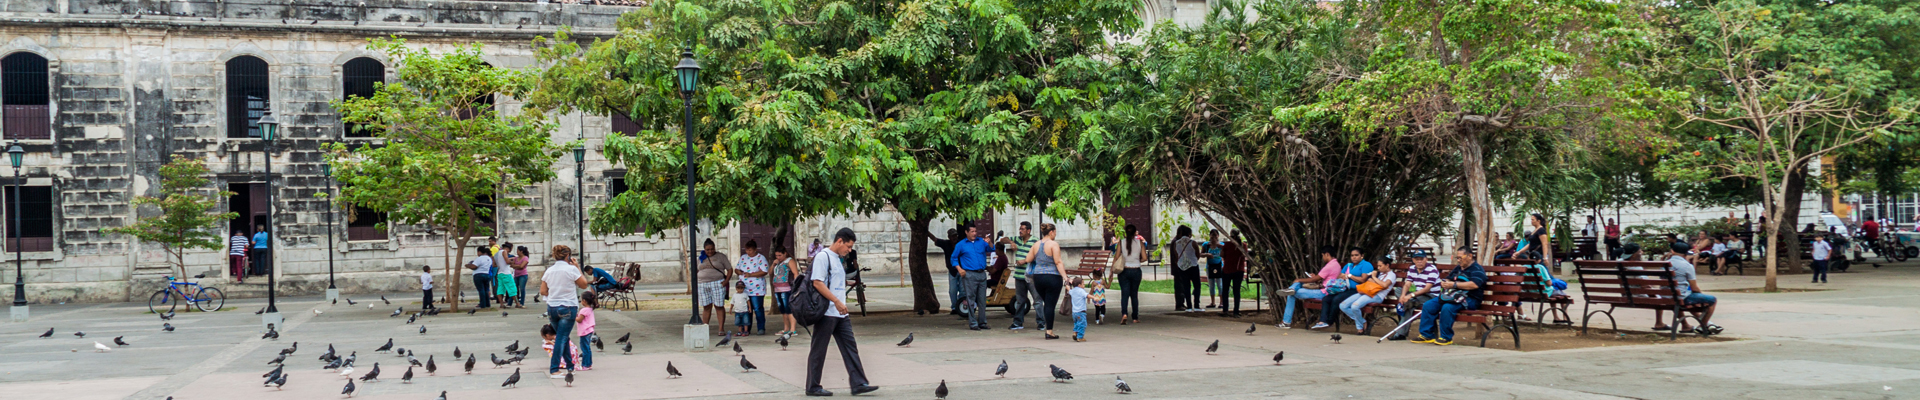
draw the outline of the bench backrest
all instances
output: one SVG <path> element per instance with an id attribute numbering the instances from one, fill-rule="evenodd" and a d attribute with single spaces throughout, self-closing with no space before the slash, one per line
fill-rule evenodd
<path id="1" fill-rule="evenodd" d="M 1106 269 L 1110 264 L 1111 251 L 1101 250 L 1086 250 L 1081 253 L 1079 265 L 1079 269 Z"/>
<path id="2" fill-rule="evenodd" d="M 1546 275 L 1532 272 L 1537 269 L 1536 265 L 1540 265 L 1540 260 L 1524 259 L 1497 259 L 1493 262 L 1496 266 L 1513 267 L 1521 268 L 1523 278 L 1520 284 L 1522 290 L 1520 296 L 1523 301 L 1546 301 L 1552 292 L 1551 282 L 1545 279 Z"/>
<path id="3" fill-rule="evenodd" d="M 1576 271 L 1580 279 L 1583 296 L 1588 304 L 1610 304 L 1634 307 L 1672 307 L 1680 304 L 1678 288 L 1674 273 L 1667 262 L 1585 261 L 1575 261 Z"/>
<path id="4" fill-rule="evenodd" d="M 1478 310 L 1489 312 L 1508 314 L 1518 314 L 1522 290 L 1521 284 L 1525 277 L 1526 267 L 1508 266 L 1482 266 L 1487 276 L 1487 285 L 1482 289 L 1485 293 Z"/>

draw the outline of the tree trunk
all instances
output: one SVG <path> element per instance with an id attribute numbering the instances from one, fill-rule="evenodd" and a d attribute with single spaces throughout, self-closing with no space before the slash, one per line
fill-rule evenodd
<path id="1" fill-rule="evenodd" d="M 1799 166 L 1786 175 L 1784 184 L 1785 188 L 1784 198 L 1777 198 L 1775 205 L 1781 213 L 1777 218 L 1778 231 L 1782 244 L 1786 247 L 1780 248 L 1788 259 L 1787 270 L 1788 274 L 1798 274 L 1803 272 L 1802 266 L 1804 262 L 1798 250 L 1799 237 L 1796 229 L 1799 225 L 1799 211 L 1808 177 L 1806 167 Z"/>
<path id="2" fill-rule="evenodd" d="M 929 238 L 927 234 L 932 218 L 906 218 L 909 231 L 909 240 L 907 253 L 906 266 L 911 279 L 914 296 L 913 310 L 918 314 L 931 314 L 939 312 L 940 304 L 926 258 L 927 248 Z"/>
<path id="3" fill-rule="evenodd" d="M 1490 250 L 1494 242 L 1492 221 L 1491 202 L 1486 172 L 1483 148 L 1479 134 L 1466 134 L 1461 144 L 1462 167 L 1474 219 L 1472 234 L 1477 242 L 1485 246 L 1478 248 L 1477 261 L 1483 265 L 1491 265 L 1494 253 Z"/>
<path id="4" fill-rule="evenodd" d="M 443 255 L 443 265 L 446 271 L 446 302 L 448 305 L 448 311 L 458 311 L 460 286 L 460 281 L 456 278 L 457 274 L 457 270 L 454 265 L 454 261 L 453 256 L 458 248 L 454 243 L 453 233 L 449 232 Z"/>
<path id="5" fill-rule="evenodd" d="M 1784 194 L 1777 194 L 1770 190 L 1766 193 L 1771 198 L 1770 205 L 1764 212 L 1770 215 L 1768 226 L 1763 227 L 1775 233 L 1768 236 L 1766 246 L 1771 251 L 1777 253 L 1781 252 L 1781 243 L 1798 243 L 1781 240 L 1783 236 L 1779 227 L 1783 226 L 1787 227 L 1786 231 L 1791 231 L 1792 224 L 1782 224 L 1784 214 L 1787 214 L 1786 209 L 1780 206 Z M 1769 255 L 1766 260 L 1764 292 L 1776 292 L 1778 288 L 1777 281 L 1779 257 Z M 1797 263 L 1797 244 L 1796 247 L 1787 252 L 1794 254 L 1794 258 Z"/>

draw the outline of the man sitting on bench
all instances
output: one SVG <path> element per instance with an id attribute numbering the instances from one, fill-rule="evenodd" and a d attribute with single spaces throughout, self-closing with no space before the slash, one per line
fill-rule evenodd
<path id="1" fill-rule="evenodd" d="M 1671 244 L 1668 262 L 1673 273 L 1679 295 L 1684 299 L 1684 304 L 1690 307 L 1696 304 L 1707 304 L 1702 311 L 1691 311 L 1695 317 L 1703 325 L 1695 329 L 1689 329 L 1685 318 L 1681 318 L 1681 330 L 1694 332 L 1703 336 L 1719 333 L 1723 329 L 1709 322 L 1717 304 L 1717 298 L 1698 291 L 1696 266 L 1686 261 L 1685 256 L 1692 248 L 1688 243 L 1676 241 Z M 1662 312 L 1656 309 L 1656 321 L 1665 321 L 1661 317 Z"/>
<path id="2" fill-rule="evenodd" d="M 1470 247 L 1461 246 L 1456 251 L 1453 261 L 1457 264 L 1462 260 L 1469 261 L 1467 265 L 1459 265 L 1452 269 L 1438 285 L 1441 292 L 1422 306 L 1420 333 L 1413 341 L 1417 343 L 1430 343 L 1443 346 L 1452 345 L 1453 329 L 1456 314 L 1463 310 L 1477 309 L 1484 295 L 1480 288 L 1488 282 L 1484 269 L 1474 259 L 1475 255 Z"/>

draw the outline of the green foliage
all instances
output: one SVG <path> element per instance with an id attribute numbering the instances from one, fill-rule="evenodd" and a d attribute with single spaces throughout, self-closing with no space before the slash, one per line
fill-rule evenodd
<path id="1" fill-rule="evenodd" d="M 221 250 L 226 248 L 225 233 L 220 228 L 228 221 L 238 216 L 235 212 L 216 212 L 226 197 L 234 194 L 212 187 L 208 178 L 208 171 L 203 161 L 183 155 L 177 155 L 157 171 L 160 179 L 160 196 L 138 196 L 132 203 L 137 206 L 152 206 L 160 211 L 160 216 L 138 218 L 134 223 L 123 227 L 109 228 L 107 232 L 131 235 L 144 241 L 158 243 L 173 257 L 173 261 L 181 276 L 185 276 L 184 251 L 191 249 Z"/>

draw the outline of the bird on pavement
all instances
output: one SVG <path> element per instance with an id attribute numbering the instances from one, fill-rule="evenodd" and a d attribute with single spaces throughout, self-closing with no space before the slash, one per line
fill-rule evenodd
<path id="1" fill-rule="evenodd" d="M 163 331 L 166 332 L 172 332 L 176 329 L 169 323 L 163 323 Z"/>
<path id="2" fill-rule="evenodd" d="M 743 369 L 743 372 L 750 372 L 756 370 L 757 368 L 743 356 L 741 356 L 740 365 Z"/>
<path id="3" fill-rule="evenodd" d="M 426 363 L 425 367 L 429 375 L 435 374 L 437 367 L 434 360 L 434 356 L 430 354 L 429 359 Z"/>
<path id="4" fill-rule="evenodd" d="M 507 311 L 502 311 L 501 314 L 503 318 L 508 317 L 509 315 Z"/>
<path id="5" fill-rule="evenodd" d="M 1003 359 L 996 369 L 994 374 L 999 378 L 1003 378 L 1008 371 L 1008 363 Z"/>
<path id="6" fill-rule="evenodd" d="M 446 400 L 446 394 L 447 392 L 443 390 L 439 396 L 436 400 Z"/>
<path id="7" fill-rule="evenodd" d="M 416 358 L 411 355 L 407 355 L 409 366 L 422 366 L 423 364 Z"/>
<path id="8" fill-rule="evenodd" d="M 280 354 L 285 355 L 290 355 L 297 351 L 298 342 L 293 342 L 289 348 L 280 350 Z"/>
<path id="9" fill-rule="evenodd" d="M 356 302 L 354 301 L 350 298 L 346 298 L 346 300 L 349 304 L 350 305 L 356 305 Z"/>
<path id="10" fill-rule="evenodd" d="M 380 298 L 385 305 L 390 305 L 391 303 L 388 299 L 383 296 L 385 295 L 380 295 Z"/>
<path id="11" fill-rule="evenodd" d="M 1060 382 L 1073 379 L 1073 376 L 1069 372 L 1054 365 L 1049 364 L 1053 382 Z"/>
<path id="12" fill-rule="evenodd" d="M 339 301 L 338 299 L 333 299 L 330 304 L 337 305 Z"/>
<path id="13" fill-rule="evenodd" d="M 367 308 L 371 310 L 371 309 L 375 308 L 375 305 L 370 303 L 370 304 L 367 305 Z"/>
<path id="14" fill-rule="evenodd" d="M 678 378 L 682 375 L 678 369 L 674 367 L 670 360 L 666 367 L 666 370 L 669 375 L 669 379 Z"/>
<path id="15" fill-rule="evenodd" d="M 98 352 L 107 352 L 111 350 L 111 348 L 97 341 L 93 343 L 97 353 Z"/>
<path id="16" fill-rule="evenodd" d="M 129 344 L 123 341 L 123 336 L 115 336 L 112 341 L 115 345 L 120 346 L 128 346 Z"/>
<path id="17" fill-rule="evenodd" d="M 629 342 L 622 345 L 622 354 L 631 354 L 633 346 L 632 342 Z M 783 350 L 784 348 L 784 342 L 783 344 Z"/>
<path id="18" fill-rule="evenodd" d="M 284 362 L 288 354 L 280 354 L 274 359 L 266 363 L 269 364 L 277 364 L 284 365 Z"/>
<path id="19" fill-rule="evenodd" d="M 312 312 L 315 316 L 320 315 L 324 313 L 321 310 L 317 309 L 313 309 Z"/>
<path id="20" fill-rule="evenodd" d="M 902 347 L 908 347 L 914 341 L 914 335 L 911 331 L 905 338 L 895 346 Z"/>
<path id="21" fill-rule="evenodd" d="M 352 380 L 348 380 L 346 385 L 341 393 L 347 397 L 352 397 L 356 390 L 356 387 Z"/>
<path id="22" fill-rule="evenodd" d="M 456 346 L 453 351 L 453 356 L 456 358 L 462 358 L 461 354 L 462 354 L 461 350 Z"/>
<path id="23" fill-rule="evenodd" d="M 272 386 L 275 381 L 280 379 L 284 376 L 283 371 L 279 368 L 275 368 L 277 369 L 271 371 L 265 376 L 266 378 L 263 383 L 263 387 Z"/>
<path id="24" fill-rule="evenodd" d="M 944 400 L 949 393 L 949 391 L 943 379 L 940 383 L 936 388 L 934 392 L 937 400 Z"/>
<path id="25" fill-rule="evenodd" d="M 593 336 L 591 341 L 593 346 L 599 351 L 604 351 L 604 341 L 597 336 Z"/>
<path id="26" fill-rule="evenodd" d="M 414 315 L 410 315 L 408 320 L 404 323 L 407 324 L 413 324 L 417 319 L 418 315 L 416 314 Z"/>
<path id="27" fill-rule="evenodd" d="M 388 338 L 390 339 L 383 345 L 379 347 L 374 351 L 378 352 L 390 352 L 394 345 L 394 342 L 392 338 Z"/>
<path id="28" fill-rule="evenodd" d="M 169 312 L 165 314 L 161 314 L 160 317 L 163 321 L 167 321 L 172 319 L 175 315 L 175 313 L 170 311 L 171 312 Z"/>
<path id="29" fill-rule="evenodd" d="M 77 337 L 84 338 L 86 334 L 82 331 L 77 331 L 72 335 Z"/>
<path id="30" fill-rule="evenodd" d="M 574 374 L 573 370 L 567 370 L 564 379 L 565 382 L 568 387 L 572 387 L 572 384 L 574 380 Z"/>
<path id="31" fill-rule="evenodd" d="M 783 335 L 776 338 L 776 343 L 780 345 L 782 351 L 785 351 L 789 345 L 789 341 L 787 336 Z"/>
<path id="32" fill-rule="evenodd" d="M 274 324 L 268 324 L 268 330 L 260 339 L 277 339 L 279 336 Z"/>
<path id="33" fill-rule="evenodd" d="M 470 309 L 468 313 L 466 314 L 470 315 L 474 315 L 476 314 L 478 310 L 476 309 Z"/>
<path id="34" fill-rule="evenodd" d="M 283 374 L 273 381 L 269 383 L 271 386 L 276 387 L 277 390 L 283 387 L 286 382 L 288 378 L 288 374 Z"/>
<path id="35" fill-rule="evenodd" d="M 350 366 L 354 364 L 357 359 L 357 351 L 352 351 L 344 360 L 344 365 Z"/>
<path id="36" fill-rule="evenodd" d="M 1131 394 L 1132 390 L 1128 384 L 1118 376 L 1116 376 L 1115 383 L 1115 387 L 1118 393 L 1125 394 Z"/>
<path id="37" fill-rule="evenodd" d="M 342 360 L 337 358 L 328 362 L 322 369 L 339 369 L 342 365 Z"/>
<path id="38" fill-rule="evenodd" d="M 505 347 L 505 351 L 509 352 L 513 352 L 519 349 L 519 340 L 516 341 L 509 345 Z"/>
<path id="39" fill-rule="evenodd" d="M 418 330 L 418 333 L 423 335 L 427 333 L 427 328 L 425 325 L 421 325 Z"/>
<path id="40" fill-rule="evenodd" d="M 1258 324 L 1253 322 L 1245 332 L 1249 336 L 1253 335 L 1256 330 Z"/>
<path id="41" fill-rule="evenodd" d="M 740 344 L 739 342 L 734 342 L 733 345 L 733 351 L 737 354 L 735 355 L 740 355 L 743 353 L 743 349 Z"/>
<path id="42" fill-rule="evenodd" d="M 630 331 L 619 338 L 615 342 L 616 344 L 627 343 L 629 340 L 631 335 Z"/>
<path id="43" fill-rule="evenodd" d="M 498 368 L 503 365 L 507 364 L 508 362 L 501 359 L 497 357 L 497 354 L 490 354 L 491 361 L 494 365 L 494 368 Z"/>
<path id="44" fill-rule="evenodd" d="M 467 374 L 471 374 L 471 372 L 476 364 L 477 360 L 472 354 L 469 354 L 465 363 L 464 369 Z"/>
<path id="45" fill-rule="evenodd" d="M 396 348 L 393 352 L 394 356 L 405 357 L 409 357 L 410 359 L 409 351 L 403 348 Z"/>
<path id="46" fill-rule="evenodd" d="M 380 372 L 379 364 L 377 362 L 370 371 L 359 380 L 364 381 L 362 382 L 377 381 L 378 380 L 378 376 Z"/>
<path id="47" fill-rule="evenodd" d="M 353 379 L 351 376 L 354 371 L 351 365 L 343 365 L 339 370 L 338 375 L 349 380 Z"/>
<path id="48" fill-rule="evenodd" d="M 725 335 L 723 339 L 715 344 L 717 346 L 723 346 L 731 343 L 732 335 Z"/>
<path id="49" fill-rule="evenodd" d="M 281 374 L 284 370 L 284 365 L 280 365 L 273 370 L 266 374 L 263 374 L 262 377 L 266 378 L 270 378 L 276 375 Z"/>
<path id="50" fill-rule="evenodd" d="M 414 376 L 413 367 L 409 366 L 402 376 L 402 384 L 410 384 L 413 377 Z"/>
<path id="51" fill-rule="evenodd" d="M 336 352 L 332 344 L 329 344 L 326 352 L 319 356 L 318 360 L 325 361 L 329 361 L 335 357 Z"/>
<path id="52" fill-rule="evenodd" d="M 1215 340 L 1205 349 L 1205 353 L 1211 355 L 1215 354 L 1217 352 L 1219 345 L 1219 340 Z"/>
<path id="53" fill-rule="evenodd" d="M 1276 366 L 1280 364 L 1284 358 L 1284 351 L 1280 351 L 1274 355 L 1273 360 Z"/>
<path id="54" fill-rule="evenodd" d="M 51 336 L 54 332 L 54 328 L 49 328 L 46 332 L 38 336 L 40 338 L 47 338 Z"/>
<path id="55" fill-rule="evenodd" d="M 1333 333 L 1330 338 L 1335 344 L 1339 344 L 1343 336 L 1338 333 Z"/>
<path id="56" fill-rule="evenodd" d="M 396 317 L 402 314 L 403 312 L 403 308 L 396 308 L 392 314 L 390 314 L 390 318 Z M 410 323 L 412 319 L 410 317 L 409 323 Z"/>
<path id="57" fill-rule="evenodd" d="M 521 375 L 520 369 L 516 368 L 515 372 L 508 377 L 503 383 L 500 387 L 517 387 L 517 383 L 520 381 Z"/>
<path id="58" fill-rule="evenodd" d="M 253 314 L 258 315 L 263 314 L 265 309 L 264 307 L 263 307 L 259 309 Z"/>

